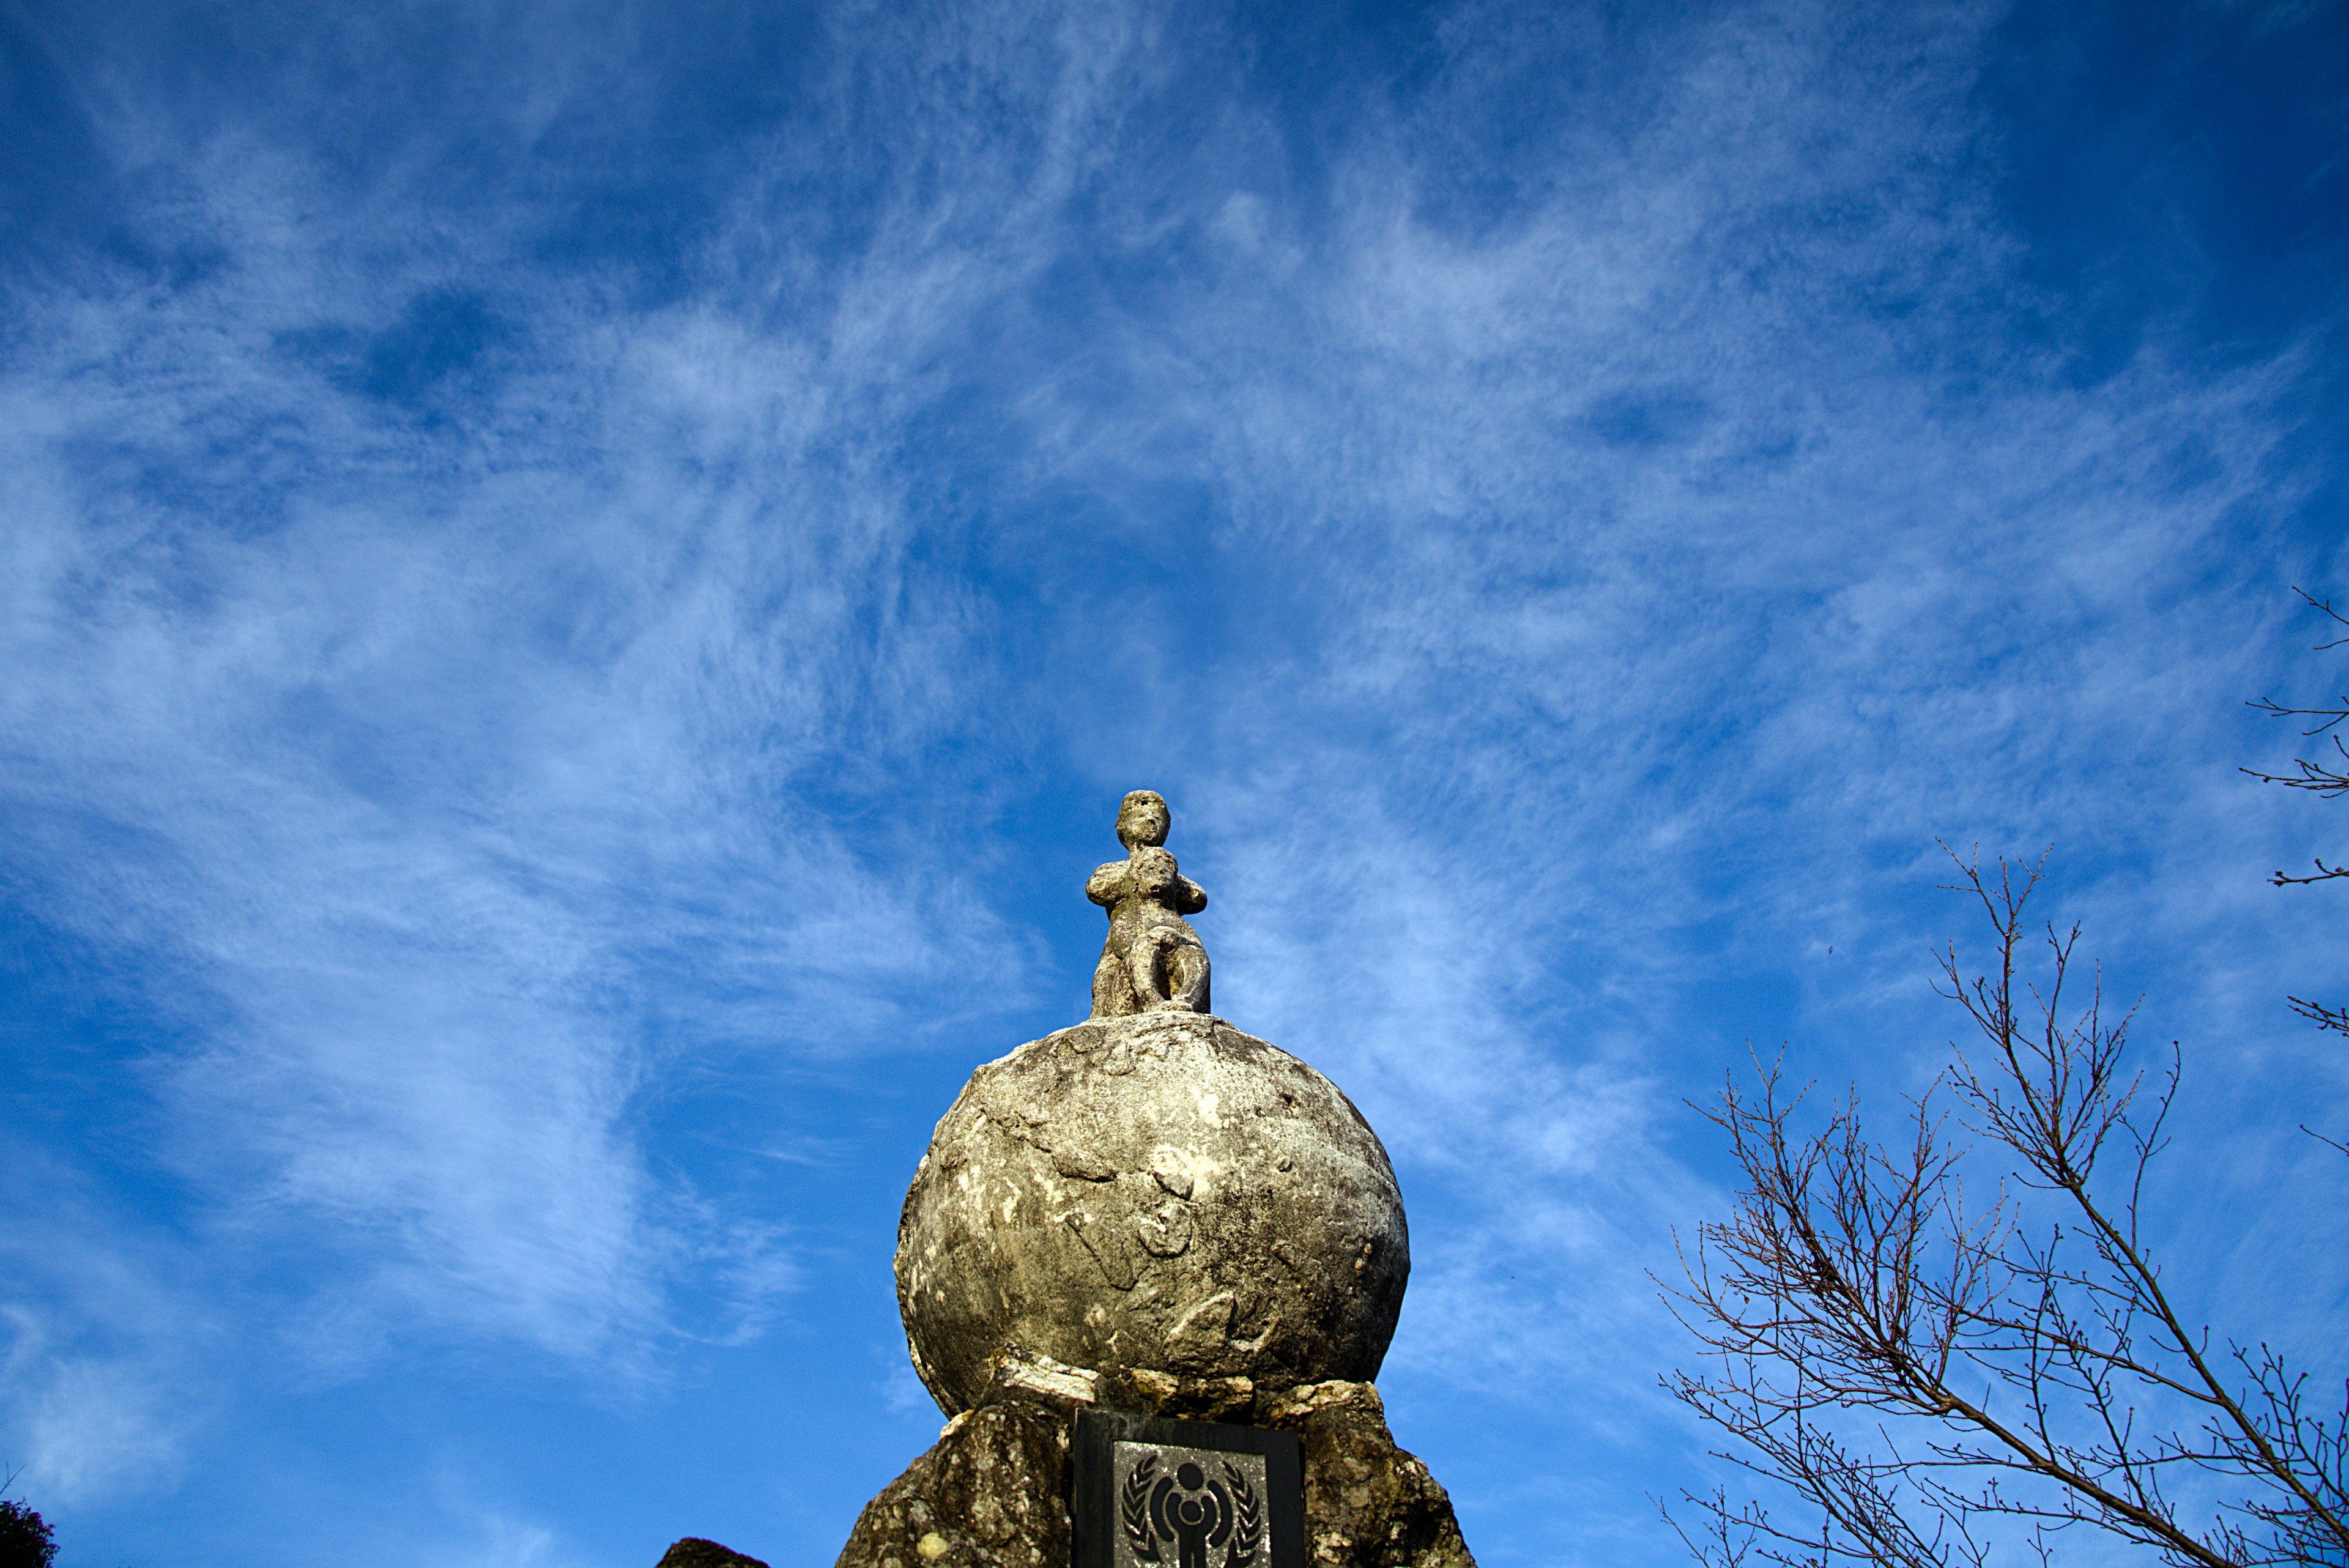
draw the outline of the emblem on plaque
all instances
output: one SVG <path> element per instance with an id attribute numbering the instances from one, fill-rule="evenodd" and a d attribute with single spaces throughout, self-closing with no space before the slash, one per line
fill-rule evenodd
<path id="1" fill-rule="evenodd" d="M 1265 1542 L 1265 1461 L 1261 1454 L 1235 1455 L 1132 1442 L 1112 1445 L 1113 1473 L 1120 1477 L 1117 1568 L 1252 1568 Z"/>
<path id="2" fill-rule="evenodd" d="M 1074 1511 L 1077 1568 L 1302 1568 L 1301 1453 L 1295 1433 L 1088 1410 L 1078 1417 Z"/>

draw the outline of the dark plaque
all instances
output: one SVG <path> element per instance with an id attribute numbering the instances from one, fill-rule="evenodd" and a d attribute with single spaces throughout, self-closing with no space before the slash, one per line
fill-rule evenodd
<path id="1" fill-rule="evenodd" d="M 1085 1409 L 1080 1413 L 1075 1430 L 1073 1491 L 1074 1568 L 1304 1568 L 1301 1449 L 1296 1434 L 1266 1428 L 1175 1420 Z"/>

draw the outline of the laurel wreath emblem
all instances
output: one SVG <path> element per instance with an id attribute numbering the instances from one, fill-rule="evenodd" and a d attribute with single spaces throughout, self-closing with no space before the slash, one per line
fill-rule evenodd
<path id="1" fill-rule="evenodd" d="M 1226 1459 L 1224 1468 L 1232 1486 L 1235 1502 L 1236 1526 L 1233 1541 L 1226 1563 L 1226 1568 L 1249 1568 L 1263 1535 L 1263 1523 L 1259 1501 L 1238 1466 Z"/>
<path id="2" fill-rule="evenodd" d="M 1174 1483 L 1161 1480 L 1161 1454 L 1141 1454 L 1119 1488 L 1119 1523 L 1135 1563 L 1163 1564 L 1168 1560 L 1158 1522 L 1153 1516 L 1153 1494 Z M 1229 1511 L 1224 1526 L 1208 1538 L 1212 1544 L 1229 1539 L 1221 1568 L 1253 1568 L 1264 1543 L 1265 1523 L 1261 1500 L 1240 1465 L 1227 1459 L 1220 1466 L 1230 1489 L 1226 1505 Z"/>
<path id="3" fill-rule="evenodd" d="M 1137 1561 L 1150 1563 L 1162 1562 L 1159 1543 L 1148 1517 L 1148 1490 L 1157 1466 L 1157 1455 L 1148 1453 L 1138 1459 L 1121 1490 L 1121 1522 Z"/>

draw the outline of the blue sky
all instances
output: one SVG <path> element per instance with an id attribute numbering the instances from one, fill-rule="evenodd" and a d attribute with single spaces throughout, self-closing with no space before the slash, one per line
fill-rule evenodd
<path id="1" fill-rule="evenodd" d="M 1381 1131 L 1410 1204 L 1416 1269 L 1382 1383 L 1399 1439 L 1431 1460 L 1487 1567 L 1679 1562 L 1650 1501 L 1723 1473 L 1656 1380 L 1686 1355 L 1647 1275 L 1730 1194 L 1721 1150 L 1685 1106 L 1758 1046 L 1889 1107 L 1931 1079 L 1954 1023 L 1929 989 L 1936 944 L 1982 950 L 1934 840 L 2051 859 L 2049 913 L 2079 921 L 2147 1041 L 2180 1040 L 2189 1088 L 2155 1198 L 2168 1275 L 2220 1330 L 2277 1341 L 2338 1384 L 2349 1283 L 2339 1160 L 2293 1129 L 2342 1106 L 2349 1064 L 2283 998 L 2344 993 L 2339 894 L 2263 880 L 2349 837 L 2348 809 L 2248 781 L 2296 742 L 2243 700 L 2313 701 L 2344 685 L 2293 585 L 2344 594 L 2349 20 L 2336 5 L 1188 5 L 3 4 L 0 58 L 0 1458 L 60 1533 L 62 1568 L 342 1563 L 640 1568 L 690 1532 L 784 1563 L 829 1562 L 855 1513 L 936 1431 L 905 1361 L 888 1274 L 896 1207 L 930 1127 L 972 1066 L 1081 1013 L 1102 919 L 1081 893 L 1125 789 L 1164 792 L 1226 1015 L 1321 1066 Z"/>

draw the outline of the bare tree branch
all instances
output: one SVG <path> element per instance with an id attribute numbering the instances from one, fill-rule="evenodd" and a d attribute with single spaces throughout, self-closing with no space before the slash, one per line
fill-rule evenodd
<path id="1" fill-rule="evenodd" d="M 2334 797 L 2349 792 L 2349 766 L 2295 758 L 2296 774 L 2277 775 L 2249 769 L 2240 770 L 2257 779 Z M 2344 695 L 2339 708 L 2290 709 L 2264 698 L 2248 704 L 2273 716 L 2302 718 L 2321 721 L 2302 732 L 2306 739 L 2334 731 L 2349 715 L 2349 695 Z M 2333 1008 L 2297 996 L 2289 998 L 2292 1010 L 2324 1029 L 2349 1034 L 2349 1008 Z M 2297 886 L 2349 877 L 2349 867 L 2330 865 L 2316 856 L 2314 875 L 2294 876 L 2278 869 L 2270 879 L 2274 886 Z M 2336 624 L 2349 628 L 2349 618 L 2335 610 L 2330 600 L 2320 600 L 2296 585 L 2293 591 Z M 2332 746 L 2344 763 L 2349 763 L 2349 749 L 2339 733 L 2330 734 Z M 2348 635 L 2315 646 L 2318 652 L 2349 645 Z"/>
<path id="2" fill-rule="evenodd" d="M 2293 1012 L 2319 1024 L 2323 1028 L 2349 1034 L 2349 1009 L 2332 1008 L 2298 997 L 2289 997 L 2288 1001 Z"/>
<path id="3" fill-rule="evenodd" d="M 2349 1491 L 2344 1489 L 2344 1420 L 2308 1415 L 2302 1381 L 2268 1347 L 2213 1349 L 2169 1297 L 2139 1226 L 2144 1183 L 2180 1080 L 2177 1052 L 2157 1081 L 2124 1067 L 2130 1013 L 2108 1023 L 2093 972 L 2083 1001 L 2067 1001 L 2078 931 L 2046 929 L 2033 979 L 2021 974 L 2033 946 L 2023 914 L 2044 866 L 1982 867 L 1951 857 L 2000 939 L 1995 972 L 1967 979 L 1952 946 L 1941 958 L 1945 994 L 1965 1011 L 1978 1036 L 1930 1092 L 1907 1106 L 1897 1140 L 1878 1144 L 1863 1134 L 1857 1096 L 1822 1107 L 1823 1125 L 1807 1137 L 1793 1130 L 1808 1096 L 1756 1059 L 1750 1089 L 1730 1079 L 1718 1104 L 1698 1108 L 1725 1134 L 1745 1179 L 1732 1217 L 1700 1228 L 1667 1303 L 1699 1341 L 1706 1371 L 1672 1373 L 1666 1388 L 1734 1441 L 1721 1456 L 1795 1495 L 1812 1523 L 1789 1528 L 1758 1504 L 1684 1495 L 1701 1521 L 1682 1538 L 1709 1565 L 1871 1563 L 1910 1568 L 1982 1568 L 1994 1538 L 2045 1558 L 2053 1532 L 2086 1525 L 2147 1548 L 2168 1563 L 2234 1568 L 2349 1559 Z M 2186 1521 L 2168 1488 L 2183 1472 L 2233 1479 L 2242 1493 L 2208 1521 Z M 1953 1127 L 1968 1132 L 2001 1163 L 1991 1199 L 1969 1209 Z M 2058 1217 L 2026 1226 L 2021 1217 L 2053 1201 Z M 2048 1195 L 2024 1204 L 2005 1184 Z"/>

